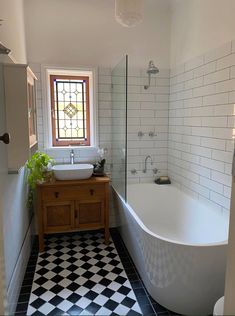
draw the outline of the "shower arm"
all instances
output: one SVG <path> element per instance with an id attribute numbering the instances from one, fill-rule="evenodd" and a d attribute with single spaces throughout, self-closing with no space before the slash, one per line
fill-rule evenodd
<path id="1" fill-rule="evenodd" d="M 151 75 L 152 74 L 148 73 L 148 85 L 144 85 L 144 89 L 146 90 L 150 87 Z"/>

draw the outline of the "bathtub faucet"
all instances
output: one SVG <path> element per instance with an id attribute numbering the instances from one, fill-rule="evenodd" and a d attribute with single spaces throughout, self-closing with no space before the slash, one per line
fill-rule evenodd
<path id="1" fill-rule="evenodd" d="M 70 152 L 70 164 L 74 164 L 74 151 L 73 148 Z"/>
<path id="2" fill-rule="evenodd" d="M 144 166 L 143 173 L 146 173 L 147 171 L 147 162 L 149 158 L 151 162 L 151 165 L 153 165 L 153 161 L 150 155 L 149 155 L 147 156 L 146 157 L 144 162 Z"/>

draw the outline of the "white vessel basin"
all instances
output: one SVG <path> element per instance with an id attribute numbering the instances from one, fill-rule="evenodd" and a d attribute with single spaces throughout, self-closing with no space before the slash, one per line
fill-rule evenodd
<path id="1" fill-rule="evenodd" d="M 75 180 L 86 179 L 90 178 L 93 172 L 93 165 L 91 164 L 65 164 L 63 165 L 56 165 L 52 167 L 52 169 L 54 173 L 55 178 L 58 180 Z"/>

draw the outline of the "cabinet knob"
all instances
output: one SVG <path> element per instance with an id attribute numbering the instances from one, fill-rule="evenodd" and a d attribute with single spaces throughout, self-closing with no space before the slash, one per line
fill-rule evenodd
<path id="1" fill-rule="evenodd" d="M 90 195 L 94 195 L 95 190 L 94 189 L 90 189 Z"/>
<path id="2" fill-rule="evenodd" d="M 8 133 L 4 133 L 1 137 L 0 135 L 0 141 L 1 141 L 5 144 L 9 144 L 10 142 L 10 137 Z"/>
<path id="3" fill-rule="evenodd" d="M 55 197 L 58 198 L 59 196 L 59 192 L 54 192 Z"/>

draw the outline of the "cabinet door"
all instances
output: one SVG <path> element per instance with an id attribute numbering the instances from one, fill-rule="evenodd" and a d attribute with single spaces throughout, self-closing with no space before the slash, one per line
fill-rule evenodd
<path id="1" fill-rule="evenodd" d="M 45 233 L 49 232 L 53 232 L 68 231 L 74 228 L 74 203 L 70 201 L 67 202 L 47 203 L 44 204 L 44 214 L 43 218 L 44 230 Z"/>
<path id="2" fill-rule="evenodd" d="M 75 204 L 75 226 L 78 228 L 90 229 L 95 228 L 103 228 L 104 226 L 104 204 L 103 200 L 90 201 L 88 200 L 84 200 L 82 201 L 76 201 Z"/>
<path id="3" fill-rule="evenodd" d="M 34 146 L 37 142 L 37 136 L 36 117 L 36 113 L 35 94 L 35 88 L 34 79 L 32 78 L 28 79 L 27 85 L 28 99 L 28 114 L 29 134 L 29 141 L 30 147 Z"/>

